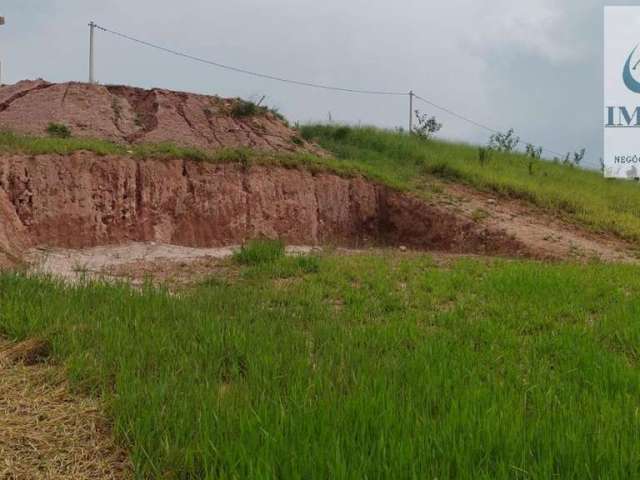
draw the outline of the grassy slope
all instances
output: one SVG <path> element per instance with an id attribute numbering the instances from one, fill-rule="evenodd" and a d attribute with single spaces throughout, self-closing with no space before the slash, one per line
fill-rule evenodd
<path id="1" fill-rule="evenodd" d="M 634 182 L 604 179 L 600 173 L 571 167 L 542 160 L 534 160 L 533 175 L 529 174 L 527 157 L 520 154 L 501 154 L 493 152 L 491 160 L 482 166 L 478 159 L 478 150 L 475 146 L 437 141 L 424 142 L 416 138 L 370 128 L 349 129 L 342 127 L 320 126 L 303 126 L 303 135 L 309 139 L 314 139 L 341 159 L 345 159 L 377 172 L 379 176 L 410 184 L 416 178 L 429 174 L 465 182 L 479 188 L 493 190 L 499 193 L 524 198 L 540 206 L 597 230 L 612 232 L 622 237 L 635 241 L 640 240 L 640 186 Z"/>
<path id="2" fill-rule="evenodd" d="M 56 358 L 64 360 L 75 383 L 105 395 L 119 437 L 130 446 L 137 473 L 165 478 L 315 478 L 319 479 L 406 478 L 638 478 L 640 474 L 640 379 L 638 375 L 640 299 L 632 293 L 640 288 L 638 267 L 605 265 L 546 265 L 538 263 L 461 261 L 449 268 L 434 267 L 428 256 L 409 257 L 367 256 L 359 257 L 306 259 L 280 258 L 242 267 L 240 278 L 231 284 L 216 279 L 179 297 L 148 289 L 140 293 L 123 286 L 94 285 L 75 288 L 13 275 L 0 276 L 0 333 L 19 338 L 41 336 L 52 339 Z M 253 257 L 273 258 L 271 249 Z"/>

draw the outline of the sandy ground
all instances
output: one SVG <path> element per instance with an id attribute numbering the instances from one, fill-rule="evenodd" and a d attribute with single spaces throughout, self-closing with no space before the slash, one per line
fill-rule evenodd
<path id="1" fill-rule="evenodd" d="M 82 249 L 31 249 L 26 256 L 26 260 L 30 266 L 29 270 L 33 273 L 52 276 L 70 281 L 94 279 L 116 280 L 121 279 L 132 280 L 136 283 L 148 278 L 179 281 L 189 279 L 194 280 L 216 271 L 222 266 L 220 261 L 232 256 L 241 246 L 232 246 L 216 248 L 194 248 L 175 245 L 154 243 L 132 243 L 124 245 L 113 245 Z M 319 249 L 309 246 L 286 246 L 286 252 L 291 255 L 308 253 Z"/>

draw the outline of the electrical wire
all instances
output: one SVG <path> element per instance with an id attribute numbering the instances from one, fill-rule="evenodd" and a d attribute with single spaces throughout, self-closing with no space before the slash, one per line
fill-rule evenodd
<path id="1" fill-rule="evenodd" d="M 413 96 L 417 99 L 422 101 L 427 104 L 447 113 L 461 120 L 465 121 L 478 127 L 493 133 L 502 133 L 497 130 L 475 121 L 469 118 L 459 114 L 445 107 L 443 107 L 414 93 Z M 564 155 L 548 148 L 542 147 L 544 151 L 559 157 Z M 524 144 L 529 144 L 533 145 L 533 142 L 529 142 L 522 140 Z"/>
<path id="2" fill-rule="evenodd" d="M 304 81 L 294 80 L 267 74 L 257 72 L 217 62 L 161 46 L 102 26 L 92 22 L 89 24 L 102 31 L 128 40 L 136 43 L 162 51 L 176 56 L 188 59 L 223 69 L 251 76 L 295 85 L 347 93 L 371 95 L 402 96 L 407 96 L 412 95 L 417 99 L 431 106 L 468 123 L 495 134 L 500 133 L 499 131 L 460 114 L 450 109 L 437 104 L 415 93 L 379 90 L 370 90 L 340 87 Z M 543 151 L 561 157 L 563 154 L 547 148 L 543 147 Z M 523 140 L 524 143 L 533 144 L 533 142 L 527 142 Z"/>
<path id="3" fill-rule="evenodd" d="M 106 28 L 94 23 L 93 25 L 100 30 L 145 46 L 178 56 L 227 70 L 265 79 L 303 86 L 327 90 L 358 94 L 400 96 L 408 96 L 409 92 L 404 92 L 377 90 L 368 90 L 340 87 L 304 81 L 294 80 L 262 73 L 224 64 L 171 49 L 112 30 Z"/>

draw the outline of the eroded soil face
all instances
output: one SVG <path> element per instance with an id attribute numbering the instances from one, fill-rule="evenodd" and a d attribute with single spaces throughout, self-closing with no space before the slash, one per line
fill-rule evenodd
<path id="1" fill-rule="evenodd" d="M 300 151 L 322 154 L 322 150 L 304 141 L 280 119 L 270 112 L 260 112 L 254 115 L 239 116 L 231 114 L 236 100 L 203 95 L 159 89 L 148 90 L 125 86 L 105 86 L 74 82 L 57 84 L 37 80 L 19 82 L 14 85 L 0 86 L 0 129 L 41 136 L 46 134 L 49 123 L 63 124 L 69 128 L 73 136 L 105 139 L 120 143 L 153 143 L 170 142 L 178 145 L 214 150 L 227 147 L 245 147 L 267 151 L 293 152 Z"/>
<path id="2" fill-rule="evenodd" d="M 32 247 L 84 248 L 102 245 L 135 242 L 153 242 L 204 248 L 241 244 L 253 237 L 281 238 L 286 244 L 301 245 L 333 244 L 338 246 L 405 245 L 412 248 L 464 253 L 495 254 L 516 256 L 528 254 L 526 246 L 502 231 L 474 221 L 436 202 L 431 203 L 359 177 L 343 178 L 331 173 L 312 173 L 306 170 L 275 167 L 246 167 L 236 164 L 215 164 L 180 160 L 160 161 L 111 156 L 99 157 L 87 152 L 79 152 L 69 156 L 43 155 L 35 157 L 17 155 L 0 158 L 0 208 L 7 213 L 0 217 L 0 248 L 15 254 Z"/>

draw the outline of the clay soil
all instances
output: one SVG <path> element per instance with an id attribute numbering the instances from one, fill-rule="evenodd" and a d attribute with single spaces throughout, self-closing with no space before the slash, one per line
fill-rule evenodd
<path id="1" fill-rule="evenodd" d="M 74 82 L 57 84 L 39 80 L 26 80 L 13 85 L 0 86 L 0 130 L 9 130 L 29 135 L 45 136 L 50 122 L 67 126 L 74 137 L 98 138 L 121 143 L 153 143 L 170 142 L 178 145 L 213 150 L 232 147 L 245 147 L 267 151 L 306 151 L 314 153 L 323 153 L 319 148 L 305 142 L 275 114 L 265 110 L 252 115 L 233 115 L 234 107 L 239 100 L 155 88 L 148 90 L 125 86 L 105 86 Z"/>

